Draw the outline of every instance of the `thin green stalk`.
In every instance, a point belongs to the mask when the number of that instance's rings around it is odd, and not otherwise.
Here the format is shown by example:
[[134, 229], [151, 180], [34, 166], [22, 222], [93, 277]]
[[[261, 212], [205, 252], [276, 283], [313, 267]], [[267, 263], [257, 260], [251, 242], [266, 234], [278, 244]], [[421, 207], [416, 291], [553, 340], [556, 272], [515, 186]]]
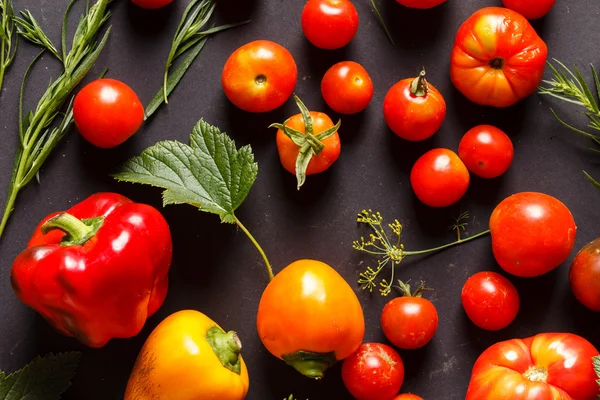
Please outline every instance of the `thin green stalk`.
[[371, 4], [376, 14], [378, 19], [386, 34], [392, 45], [395, 46], [395, 44], [392, 36], [375, 2], [375, 0], [371, 0]]
[[417, 251], [405, 251], [402, 253], [406, 256], [409, 256], [425, 254], [435, 252], [467, 242], [486, 235], [490, 233], [490, 229], [485, 231], [481, 232], [472, 236], [458, 240], [454, 242], [450, 243], [444, 245], [429, 249]]
[[15, 34], [14, 13], [11, 1], [9, 0], [0, 0], [1, 23], [0, 30], [0, 94], [1, 92], [6, 71], [11, 64], [14, 58], [18, 44], [18, 38]]
[[235, 222], [240, 229], [244, 232], [258, 250], [264, 261], [266, 266], [269, 278], [269, 281], [272, 281], [274, 277], [273, 269], [263, 249], [262, 248], [253, 236], [241, 222], [236, 216], [235, 218]]

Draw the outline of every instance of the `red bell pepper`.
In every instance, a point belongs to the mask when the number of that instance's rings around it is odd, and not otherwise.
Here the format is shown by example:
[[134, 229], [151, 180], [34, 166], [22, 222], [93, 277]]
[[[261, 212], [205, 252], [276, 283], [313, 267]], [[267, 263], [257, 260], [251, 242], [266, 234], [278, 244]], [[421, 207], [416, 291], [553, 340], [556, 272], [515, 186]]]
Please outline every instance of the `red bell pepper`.
[[12, 267], [11, 282], [16, 295], [27, 305], [40, 312], [45, 319], [60, 332], [68, 336], [73, 336], [86, 345], [97, 348], [104, 346], [111, 338], [128, 338], [138, 334], [148, 318], [160, 308], [166, 297], [168, 285], [168, 274], [172, 257], [172, 245], [170, 231], [166, 221], [159, 211], [148, 205], [134, 203], [125, 197], [112, 193], [100, 193], [92, 196], [63, 213], [55, 213], [44, 219], [36, 229], [26, 249], [16, 259]]

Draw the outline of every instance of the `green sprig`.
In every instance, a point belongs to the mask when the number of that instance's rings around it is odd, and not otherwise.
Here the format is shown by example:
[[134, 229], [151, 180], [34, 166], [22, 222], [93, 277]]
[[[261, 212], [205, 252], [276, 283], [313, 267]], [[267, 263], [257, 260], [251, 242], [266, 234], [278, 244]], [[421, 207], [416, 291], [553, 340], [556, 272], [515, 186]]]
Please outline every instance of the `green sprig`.
[[10, 0], [0, 0], [0, 43], [0, 94], [2, 90], [5, 73], [8, 68], [14, 59], [18, 45], [18, 37], [15, 33], [14, 14], [12, 3]]
[[[593, 358], [593, 364], [594, 370], [598, 378], [596, 381], [599, 387], [600, 385], [600, 356], [597, 356]], [[600, 393], [598, 397], [600, 398]]]
[[[388, 295], [392, 292], [395, 271], [395, 267], [403, 261], [408, 256], [420, 255], [439, 251], [459, 244], [464, 243], [488, 234], [489, 230], [484, 231], [475, 235], [465, 238], [459, 238], [457, 241], [433, 248], [424, 250], [414, 251], [406, 251], [401, 241], [401, 236], [403, 228], [401, 224], [397, 219], [387, 225], [397, 240], [391, 240], [387, 233], [383, 222], [383, 218], [379, 212], [374, 212], [370, 210], [363, 210], [357, 217], [357, 223], [368, 225], [372, 232], [366, 239], [362, 237], [358, 240], [353, 242], [353, 249], [376, 257], [377, 261], [377, 268], [373, 269], [369, 265], [366, 270], [359, 274], [359, 278], [358, 282], [363, 290], [373, 291], [377, 284], [378, 277], [385, 267], [389, 265], [391, 268], [391, 275], [389, 281], [384, 278], [379, 281], [380, 293], [383, 297]], [[407, 289], [400, 285], [401, 290]], [[464, 220], [465, 213], [461, 214]]]
[[[209, 36], [214, 34], [250, 22], [246, 21], [238, 23], [222, 25], [204, 30], [205, 26], [211, 18], [216, 6], [215, 0], [192, 0], [184, 12], [180, 23], [175, 33], [166, 63], [163, 79], [163, 87], [151, 101], [146, 109], [146, 118], [149, 118], [159, 107], [163, 103], [168, 104], [168, 96], [175, 88], [204, 46]], [[171, 68], [175, 61], [185, 54], [185, 56], [175, 71], [171, 73]]]
[[19, 35], [20, 35], [34, 44], [46, 49], [52, 53], [57, 58], [62, 61], [62, 58], [55, 46], [47, 36], [37, 21], [28, 9], [20, 12], [21, 17], [15, 17], [14, 21], [16, 23]]
[[[35, 177], [39, 178], [38, 173], [43, 163], [63, 137], [65, 136], [73, 122], [72, 99], [64, 113], [60, 112], [62, 107], [68, 101], [73, 90], [87, 74], [97, 59], [107, 41], [110, 31], [109, 27], [100, 42], [96, 41], [97, 34], [111, 14], [106, 8], [110, 0], [98, 0], [80, 19], [75, 32], [72, 47], [68, 52], [63, 49], [63, 57], [57, 51], [52, 53], [63, 62], [63, 71], [59, 77], [50, 83], [34, 110], [23, 115], [23, 103], [25, 83], [31, 69], [38, 61], [42, 53], [48, 49], [47, 44], [40, 44], [44, 49], [31, 63], [24, 77], [19, 102], [19, 141], [2, 221], [0, 223], [0, 237], [3, 232], [14, 207], [18, 192]], [[39, 32], [32, 35], [22, 35], [38, 45], [42, 37]], [[60, 124], [55, 128], [50, 127], [58, 115], [63, 115]], [[66, 29], [63, 29], [61, 43], [66, 44]], [[65, 16], [66, 21], [73, 3], [68, 6]], [[32, 16], [28, 23], [36, 20]], [[36, 22], [36, 33], [38, 28], [43, 33]], [[25, 15], [30, 15], [26, 10]]]
[[[554, 79], [542, 81], [548, 86], [540, 86], [539, 91], [540, 94], [547, 95], [578, 106], [586, 110], [582, 112], [588, 120], [588, 128], [596, 131], [600, 131], [600, 108], [598, 99], [600, 99], [600, 80], [597, 71], [592, 64], [591, 67], [594, 91], [593, 92], [578, 68], [576, 66], [572, 71], [561, 62], [555, 59], [554, 63], [558, 64], [558, 68], [548, 62], [549, 67], [554, 75]], [[591, 139], [595, 145], [600, 146], [600, 134], [592, 134], [576, 127], [562, 120], [552, 108], [551, 110], [552, 114], [563, 126], [579, 134]], [[600, 183], [591, 176], [585, 171], [583, 171], [586, 178], [600, 189]], [[600, 149], [591, 148], [596, 152], [600, 152]]]

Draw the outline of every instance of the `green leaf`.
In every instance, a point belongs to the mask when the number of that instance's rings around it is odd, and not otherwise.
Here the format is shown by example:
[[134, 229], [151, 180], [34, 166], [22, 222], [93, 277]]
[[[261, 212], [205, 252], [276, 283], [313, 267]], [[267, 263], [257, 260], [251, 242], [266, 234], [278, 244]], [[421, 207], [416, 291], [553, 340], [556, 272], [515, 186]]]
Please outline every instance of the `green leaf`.
[[593, 364], [595, 372], [598, 378], [597, 383], [600, 387], [600, 356], [597, 356], [593, 358]]
[[0, 399], [5, 400], [57, 400], [61, 398], [61, 394], [65, 392], [71, 385], [71, 380], [75, 374], [81, 354], [77, 352], [69, 352], [67, 353], [60, 353], [55, 355], [51, 353], [43, 357], [38, 356], [29, 364], [22, 369], [9, 375], [0, 371]]
[[244, 146], [237, 150], [233, 140], [213, 126], [200, 119], [190, 136], [190, 145], [175, 141], [163, 141], [143, 151], [141, 155], [128, 160], [113, 177], [120, 181], [145, 184], [165, 189], [163, 196], [163, 204], [190, 204], [204, 211], [219, 215], [223, 223], [236, 223], [234, 212], [246, 198], [257, 177], [258, 167], [250, 146]]
[[15, 16], [14, 20], [17, 26], [17, 30], [20, 35], [26, 39], [50, 51], [57, 59], [62, 61], [62, 58], [58, 51], [54, 45], [44, 32], [37, 21], [30, 12], [29, 10], [19, 12], [21, 13], [21, 18]]

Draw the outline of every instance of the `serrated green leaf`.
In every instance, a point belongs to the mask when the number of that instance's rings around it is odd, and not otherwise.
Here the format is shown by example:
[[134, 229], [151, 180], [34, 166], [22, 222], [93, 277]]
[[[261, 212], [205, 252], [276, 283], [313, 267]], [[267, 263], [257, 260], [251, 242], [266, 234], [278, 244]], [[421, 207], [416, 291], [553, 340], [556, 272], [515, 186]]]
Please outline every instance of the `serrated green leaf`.
[[[593, 358], [593, 364], [595, 372], [598, 378], [597, 383], [600, 387], [600, 356], [597, 356]], [[599, 397], [600, 399], [600, 394]]]
[[117, 180], [150, 185], [164, 189], [163, 204], [190, 204], [204, 211], [219, 215], [222, 222], [231, 223], [236, 222], [234, 212], [244, 201], [256, 179], [258, 172], [258, 167], [250, 146], [244, 146], [237, 150], [234, 141], [215, 127], [201, 120], [196, 125], [190, 137], [190, 145], [175, 141], [163, 141], [145, 150], [142, 154], [127, 161], [117, 173], [113, 175]]
[[57, 400], [61, 398], [61, 394], [65, 392], [71, 385], [71, 380], [75, 374], [81, 354], [77, 352], [69, 352], [67, 353], [60, 353], [55, 355], [51, 353], [43, 357], [38, 356], [29, 364], [22, 369], [9, 375], [0, 374], [0, 400]]

